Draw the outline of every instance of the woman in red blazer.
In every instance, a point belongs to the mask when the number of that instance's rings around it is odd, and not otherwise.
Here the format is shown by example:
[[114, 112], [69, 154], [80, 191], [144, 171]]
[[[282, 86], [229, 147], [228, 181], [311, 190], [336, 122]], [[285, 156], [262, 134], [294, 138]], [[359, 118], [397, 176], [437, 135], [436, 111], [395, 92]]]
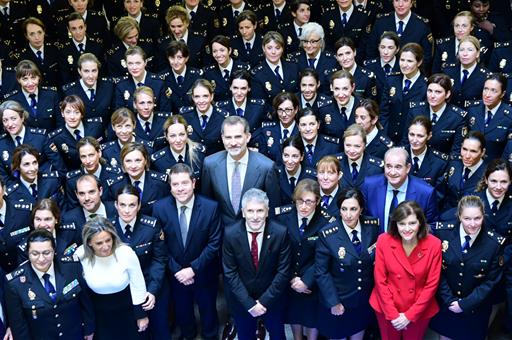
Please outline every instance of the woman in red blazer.
[[376, 312], [382, 340], [395, 339], [422, 340], [430, 320], [439, 310], [435, 297], [440, 278], [442, 257], [440, 240], [429, 234], [429, 229], [423, 211], [415, 201], [405, 201], [398, 205], [392, 214], [388, 232], [380, 235], [377, 242], [374, 274], [375, 280], [375, 285], [370, 298], [370, 304]]

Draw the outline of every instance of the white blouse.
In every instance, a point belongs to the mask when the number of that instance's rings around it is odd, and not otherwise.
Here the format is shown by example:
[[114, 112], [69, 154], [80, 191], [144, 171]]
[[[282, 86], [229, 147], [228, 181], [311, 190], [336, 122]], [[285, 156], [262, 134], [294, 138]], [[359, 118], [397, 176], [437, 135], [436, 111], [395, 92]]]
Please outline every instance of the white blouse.
[[131, 296], [133, 305], [137, 305], [141, 304], [145, 301], [146, 291], [146, 286], [138, 258], [133, 250], [129, 246], [123, 245], [119, 246], [112, 255], [105, 257], [101, 257], [95, 256], [93, 265], [89, 260], [84, 257], [84, 250], [82, 244], [77, 250], [75, 254], [79, 257], [84, 270], [84, 277], [89, 287], [97, 294], [113, 294], [121, 291], [130, 285]]

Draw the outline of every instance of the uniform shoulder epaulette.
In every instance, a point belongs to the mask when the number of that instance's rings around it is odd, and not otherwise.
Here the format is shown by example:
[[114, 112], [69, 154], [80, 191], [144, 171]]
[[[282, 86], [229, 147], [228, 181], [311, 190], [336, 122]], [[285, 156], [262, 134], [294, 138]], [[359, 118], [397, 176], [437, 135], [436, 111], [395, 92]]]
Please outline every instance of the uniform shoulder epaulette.
[[18, 90], [14, 90], [10, 92], [5, 94], [3, 97], [5, 99], [15, 95], [20, 91]]
[[333, 100], [329, 98], [326, 100], [322, 100], [324, 101], [318, 100], [317, 102], [318, 108], [321, 108], [329, 105], [333, 103]]
[[31, 127], [30, 129], [29, 127], [29, 131], [32, 133], [42, 135], [46, 135], [46, 130], [44, 129], [39, 128], [35, 128]]
[[228, 117], [229, 116], [229, 112], [228, 111], [216, 106], [214, 106], [213, 109], [213, 111], [217, 112], [219, 114], [224, 115], [224, 117]]
[[280, 23], [279, 22], [278, 27], [279, 30], [290, 27], [292, 23], [290, 22], [282, 22], [284, 23]]
[[20, 184], [19, 183], [15, 183], [7, 187], [7, 189], [5, 195], [8, 196], [13, 192], [17, 190], [19, 188]]
[[147, 12], [142, 15], [145, 17], [157, 19], [158, 18], [158, 14], [156, 13], [147, 13]]
[[474, 106], [478, 106], [482, 103], [484, 102], [481, 100], [468, 100], [464, 102], [464, 106], [467, 107]]
[[374, 64], [380, 61], [378, 60], [380, 59], [375, 58], [373, 59], [365, 60], [363, 63], [364, 66], [371, 65], [369, 64]]
[[360, 72], [364, 74], [370, 78], [374, 78], [375, 76], [375, 74], [371, 71], [367, 69], [363, 68], [359, 68]]
[[91, 10], [89, 11], [88, 9], [88, 13], [92, 14], [90, 15], [99, 16], [104, 16], [105, 14], [103, 10]]
[[258, 105], [262, 106], [266, 104], [265, 100], [264, 99], [252, 98], [250, 100], [249, 98], [249, 103]]
[[103, 150], [103, 151], [107, 149], [112, 147], [113, 146], [118, 142], [116, 141], [111, 141], [100, 145], [101, 150]]
[[116, 167], [106, 166], [105, 167], [105, 171], [110, 172], [108, 173], [119, 174], [121, 173], [121, 169]]
[[102, 123], [102, 117], [90, 117], [92, 118], [87, 118], [86, 121], [88, 123]]
[[491, 73], [489, 70], [483, 67], [480, 67], [479, 71], [480, 69], [480, 73], [481, 72], [487, 75], [490, 75]]
[[447, 68], [451, 68], [456, 67], [456, 63], [445, 63], [444, 66], [445, 70]]
[[75, 256], [64, 256], [60, 258], [59, 261], [60, 262], [64, 264], [67, 263], [74, 263], [79, 262], [79, 258]]
[[69, 83], [62, 86], [62, 90], [65, 91], [71, 88], [72, 87], [76, 86], [77, 82], [75, 81], [70, 83]]
[[157, 220], [157, 219], [152, 217], [146, 216], [140, 218], [140, 223], [151, 227], [154, 228], [156, 224]]
[[365, 224], [370, 225], [374, 225], [378, 226], [379, 224], [379, 218], [366, 216], [364, 218], [363, 216], [362, 223]]
[[415, 16], [426, 24], [429, 24], [429, 19], [427, 18], [425, 18], [415, 13], [412, 14], [415, 15]]
[[387, 12], [389, 13], [378, 13], [376, 17], [377, 18], [382, 18], [387, 17], [391, 15], [391, 12]]
[[42, 86], [41, 89], [49, 91], [53, 91], [57, 92], [57, 87], [51, 86]]
[[[149, 141], [141, 139], [140, 141], [139, 139], [139, 143], [143, 144], [145, 146], [149, 146], [147, 147], [153, 148], [154, 143], [153, 141]], [[164, 136], [159, 136], [161, 137], [156, 137], [156, 139], [162, 138], [163, 140]]]
[[230, 100], [222, 100], [224, 101], [219, 101], [215, 103], [215, 106], [220, 107], [224, 107], [228, 105], [229, 105]]
[[207, 65], [209, 66], [205, 66], [203, 69], [203, 71], [204, 73], [210, 71], [214, 70], [217, 66], [218, 65]]
[[167, 178], [168, 178], [167, 174], [164, 174], [156, 172], [151, 172], [150, 177], [161, 181], [163, 182], [167, 182]]
[[401, 78], [402, 77], [402, 73], [399, 71], [393, 71], [395, 72], [390, 72], [388, 76], [389, 77], [397, 77]]
[[505, 116], [509, 116], [510, 114], [510, 110], [507, 108], [506, 107], [503, 111], [503, 112]]
[[339, 144], [340, 141], [339, 138], [334, 137], [325, 135], [322, 135], [322, 139], [330, 143]]
[[59, 227], [59, 229], [66, 230], [77, 230], [77, 228], [74, 222], [70, 222], [72, 223], [61, 224]]
[[109, 55], [113, 55], [114, 54], [118, 51], [120, 47], [118, 46], [114, 46], [114, 47], [106, 51], [108, 52], [105, 52]]
[[154, 161], [155, 161], [159, 159], [165, 155], [166, 153], [166, 149], [162, 149], [164, 150], [161, 150], [157, 152], [152, 154], [151, 156], [151, 160]]
[[450, 41], [451, 37], [444, 37], [446, 38], [441, 38], [436, 40], [436, 44], [439, 45]]
[[507, 47], [511, 46], [511, 42], [509, 41], [505, 41], [507, 42], [496, 42], [494, 43], [494, 47], [495, 49]]
[[370, 163], [375, 165], [381, 168], [385, 167], [384, 166], [384, 162], [383, 160], [373, 156], [369, 156], [368, 159], [368, 160]]
[[[7, 281], [10, 281], [16, 278], [21, 276], [24, 272], [24, 269], [22, 268], [18, 268], [12, 272], [7, 274], [6, 277]], [[26, 262], [25, 260], [24, 264]]]
[[262, 128], [267, 127], [272, 127], [277, 125], [277, 122], [273, 121], [265, 121], [263, 122], [262, 122], [261, 126]]
[[486, 233], [488, 237], [496, 241], [498, 244], [503, 245], [506, 239], [506, 238], [502, 236], [496, 232], [494, 231], [490, 231], [490, 230]]
[[275, 209], [275, 214], [276, 216], [291, 212], [293, 209], [293, 204], [288, 204], [288, 205], [277, 207]]
[[324, 209], [321, 209], [320, 211], [324, 219], [328, 221], [328, 223], [333, 223], [336, 219], [335, 217], [330, 215], [328, 211]]
[[180, 108], [179, 111], [180, 114], [184, 114], [190, 112], [194, 110], [194, 107], [192, 106], [184, 106]]
[[413, 102], [409, 102], [409, 108], [423, 107], [426, 106], [426, 102], [424, 101], [411, 101]]
[[30, 203], [15, 203], [14, 206], [15, 209], [18, 210], [27, 211], [31, 211], [32, 209], [32, 204]]
[[108, 186], [112, 186], [113, 184], [118, 183], [124, 180], [124, 175], [118, 175], [117, 177], [113, 178], [111, 178], [107, 179], [107, 184]]
[[59, 174], [58, 171], [50, 171], [52, 172], [48, 172], [41, 174], [42, 179], [43, 178], [59, 178]]
[[206, 32], [197, 31], [193, 31], [192, 30], [188, 31], [188, 33], [194, 36], [201, 37], [205, 36], [206, 34]]
[[455, 226], [455, 224], [446, 222], [436, 222], [434, 229], [439, 230], [449, 230], [454, 228]]
[[195, 74], [202, 75], [203, 73], [202, 69], [190, 68], [189, 72], [191, 73], [189, 74]]
[[251, 70], [251, 72], [253, 75], [261, 71], [262, 69], [263, 71], [263, 65], [259, 65], [257, 66]]
[[26, 250], [27, 245], [27, 241], [22, 241], [24, 242], [20, 242], [18, 245], [18, 249], [22, 251], [23, 252], [27, 251]]
[[434, 149], [431, 149], [433, 154], [439, 158], [441, 158], [443, 160], [447, 161], [449, 159], [449, 155], [447, 154]]
[[76, 170], [70, 171], [66, 173], [66, 178], [69, 179], [76, 177], [82, 174], [82, 171], [78, 169], [79, 170]]
[[390, 148], [394, 145], [393, 144], [392, 140], [388, 137], [384, 135], [380, 135], [379, 138], [380, 142], [381, 142], [389, 148]]
[[195, 143], [194, 148], [195, 151], [198, 152], [204, 153], [206, 152], [206, 148], [203, 144], [199, 143]]
[[344, 158], [345, 157], [343, 153], [339, 153], [333, 156], [337, 157], [336, 158], [337, 160], [341, 162]]
[[171, 114], [170, 112], [160, 111], [155, 113], [155, 116], [163, 118], [168, 118]]
[[337, 225], [329, 227], [321, 230], [320, 233], [324, 238], [329, 236], [330, 235], [337, 233], [339, 229], [339, 226]]
[[311, 169], [309, 168], [304, 170], [305, 174], [308, 174], [306, 175], [317, 177], [317, 173], [315, 169]]
[[60, 134], [64, 131], [63, 128], [59, 128], [53, 131], [48, 134], [48, 138], [52, 138]]

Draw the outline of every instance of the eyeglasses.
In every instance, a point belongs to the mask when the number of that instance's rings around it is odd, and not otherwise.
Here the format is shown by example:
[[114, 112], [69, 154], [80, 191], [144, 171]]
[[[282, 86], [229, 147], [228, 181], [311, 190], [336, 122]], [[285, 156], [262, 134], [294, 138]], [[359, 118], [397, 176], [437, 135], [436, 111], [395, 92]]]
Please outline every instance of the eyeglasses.
[[313, 40], [301, 40], [302, 44], [306, 45], [309, 44], [316, 44], [320, 42], [321, 41], [320, 37], [319, 39]]
[[283, 109], [279, 108], [276, 110], [278, 114], [291, 114], [294, 110], [294, 108], [287, 108]]
[[296, 200], [296, 204], [300, 206], [304, 204], [306, 204], [306, 206], [311, 206], [309, 207], [316, 205], [317, 202], [313, 200], [308, 200], [310, 199], [306, 200], [298, 199]]

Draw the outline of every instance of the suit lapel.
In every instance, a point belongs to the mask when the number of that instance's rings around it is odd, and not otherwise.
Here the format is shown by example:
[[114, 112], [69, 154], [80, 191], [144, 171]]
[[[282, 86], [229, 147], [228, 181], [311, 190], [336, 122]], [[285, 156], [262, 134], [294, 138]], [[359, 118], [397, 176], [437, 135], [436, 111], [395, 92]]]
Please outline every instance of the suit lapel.
[[247, 151], [249, 152], [248, 162], [242, 191], [242, 195], [244, 193], [251, 188], [253, 188], [257, 182], [261, 174], [262, 173], [258, 170], [260, 169], [259, 164], [254, 161], [254, 155], [251, 151]]
[[198, 213], [201, 209], [201, 205], [199, 200], [197, 196], [196, 196], [194, 201], [194, 205], [192, 209], [190, 221], [188, 228], [187, 239], [185, 243], [185, 250], [189, 248], [188, 247], [195, 232], [195, 227], [193, 227], [199, 224], [197, 223], [198, 217]]
[[27, 272], [27, 276], [30, 281], [34, 283], [30, 285], [32, 291], [35, 293], [36, 297], [38, 297], [42, 299], [51, 304], [53, 304], [53, 302], [50, 297], [48, 293], [46, 291], [41, 281], [38, 277], [34, 270], [32, 268], [30, 264], [27, 264], [28, 268]]
[[414, 275], [414, 273], [409, 262], [402, 245], [401, 245], [399, 240], [393, 239], [393, 243], [391, 244], [392, 252], [394, 256], [398, 262], [409, 274]]

